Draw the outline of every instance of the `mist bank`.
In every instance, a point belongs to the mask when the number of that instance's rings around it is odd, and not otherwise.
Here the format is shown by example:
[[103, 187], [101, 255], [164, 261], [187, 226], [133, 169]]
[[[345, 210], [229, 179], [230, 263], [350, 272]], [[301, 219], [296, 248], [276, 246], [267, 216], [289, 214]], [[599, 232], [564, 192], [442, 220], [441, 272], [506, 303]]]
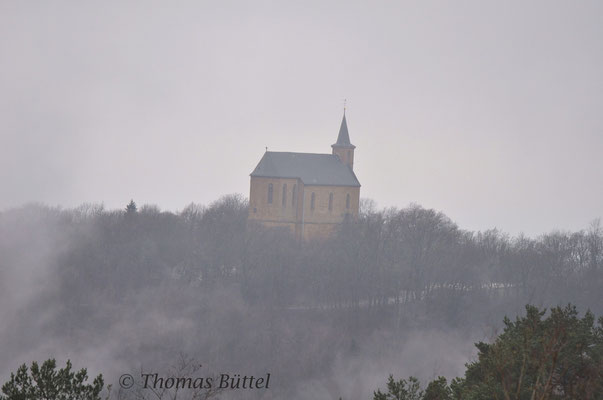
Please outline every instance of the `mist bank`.
[[287, 231], [248, 224], [246, 199], [233, 194], [207, 206], [191, 204], [179, 213], [165, 212], [152, 205], [128, 210], [106, 210], [100, 205], [85, 205], [68, 210], [32, 204], [0, 213], [0, 344], [0, 377], [2, 381], [22, 363], [54, 357], [87, 367], [91, 376], [102, 372], [113, 385], [119, 375], [144, 370], [160, 373], [169, 370], [183, 354], [197, 359], [206, 370], [272, 376], [271, 389], [253, 393], [259, 398], [368, 398], [387, 376], [416, 376], [425, 381], [440, 375], [458, 377], [474, 353], [473, 342], [494, 337], [505, 315], [520, 315], [528, 302], [543, 308], [570, 303], [602, 315], [603, 307], [600, 291], [603, 281], [603, 230], [597, 221], [580, 232], [553, 232], [534, 238], [509, 236], [499, 231], [472, 232], [461, 229], [442, 213], [416, 206], [400, 209], [375, 210], [366, 200], [358, 221], [349, 221], [329, 240], [299, 244]]

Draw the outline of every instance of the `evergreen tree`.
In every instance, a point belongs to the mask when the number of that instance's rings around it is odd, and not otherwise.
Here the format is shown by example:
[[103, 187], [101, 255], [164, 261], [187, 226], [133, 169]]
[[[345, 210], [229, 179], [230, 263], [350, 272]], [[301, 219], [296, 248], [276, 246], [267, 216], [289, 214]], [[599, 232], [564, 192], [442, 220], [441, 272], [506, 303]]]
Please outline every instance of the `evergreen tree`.
[[126, 213], [130, 214], [131, 213], [136, 213], [137, 211], [137, 206], [135, 202], [134, 202], [132, 198], [131, 200], [126, 207]]
[[574, 306], [569, 305], [564, 308], [559, 307], [553, 308], [547, 318], [543, 318], [546, 310], [540, 310], [533, 306], [526, 306], [527, 314], [513, 322], [506, 317], [504, 331], [492, 344], [478, 343], [478, 360], [468, 365], [460, 394], [463, 399], [567, 399], [603, 399], [603, 317], [599, 321], [599, 326], [595, 326], [593, 313], [587, 312], [581, 320]]
[[395, 381], [392, 375], [390, 375], [387, 384], [388, 393], [384, 393], [378, 390], [374, 394], [373, 400], [421, 400], [423, 397], [423, 393], [420, 388], [420, 384], [417, 378], [411, 376], [407, 381], [403, 379]]
[[603, 398], [603, 317], [596, 326], [593, 313], [587, 312], [583, 318], [579, 318], [575, 307], [570, 305], [564, 308], [558, 307], [551, 309], [549, 317], [543, 318], [546, 312], [528, 304], [526, 316], [517, 318], [515, 322], [505, 317], [505, 329], [492, 344], [477, 342], [478, 360], [467, 365], [464, 378], [455, 378], [448, 387], [444, 376], [430, 382], [423, 394], [416, 378], [411, 377], [408, 382], [402, 380], [395, 382], [391, 374], [387, 385], [389, 393], [375, 392], [372, 400], [490, 400], [494, 399], [515, 400], [531, 400], [535, 399], [550, 400], [594, 400]]
[[425, 391], [424, 396], [422, 400], [452, 400], [452, 390], [448, 387], [446, 378], [441, 376], [434, 381], [430, 382]]
[[29, 369], [24, 364], [18, 368], [16, 374], [12, 373], [10, 380], [3, 385], [0, 400], [100, 400], [100, 394], [104, 384], [102, 375], [98, 375], [91, 384], [86, 384], [88, 377], [86, 368], [76, 372], [72, 370], [72, 364], [68, 360], [64, 368], [56, 370], [56, 363], [54, 359], [49, 359], [40, 366], [34, 361]]

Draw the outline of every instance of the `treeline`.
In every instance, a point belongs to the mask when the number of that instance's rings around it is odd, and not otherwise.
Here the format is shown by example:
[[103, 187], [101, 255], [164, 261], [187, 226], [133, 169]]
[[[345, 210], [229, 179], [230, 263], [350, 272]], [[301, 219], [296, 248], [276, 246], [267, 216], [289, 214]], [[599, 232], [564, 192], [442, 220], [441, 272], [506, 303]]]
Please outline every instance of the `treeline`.
[[[493, 336], [504, 316], [521, 315], [526, 303], [546, 307], [570, 303], [603, 315], [603, 228], [596, 222], [581, 232], [553, 232], [536, 238], [510, 237], [498, 231], [470, 232], [461, 229], [442, 213], [416, 206], [378, 211], [366, 206], [357, 221], [347, 221], [330, 240], [299, 244], [287, 231], [247, 223], [248, 206], [243, 196], [226, 196], [207, 206], [192, 204], [180, 212], [165, 212], [152, 205], [139, 207], [133, 202], [121, 210], [107, 210], [99, 205], [86, 205], [66, 210], [37, 204], [0, 212], [0, 335], [0, 377], [26, 362], [64, 356], [105, 374], [109, 383], [125, 372], [140, 370], [162, 371], [182, 351], [217, 370], [261, 374], [274, 372], [274, 387], [267, 393], [278, 398], [367, 398], [379, 383], [372, 378], [396, 372], [390, 366], [418, 366], [410, 372], [422, 378], [450, 373], [452, 360], [447, 371], [431, 369], [441, 352], [452, 354], [459, 366], [470, 356], [445, 347], [454, 342], [459, 348], [477, 336]], [[439, 350], [418, 356], [412, 347], [423, 341], [423, 332], [433, 333], [426, 338]], [[352, 387], [347, 379], [350, 373], [358, 375]], [[367, 375], [357, 372], [370, 367], [376, 371]], [[397, 360], [395, 354], [407, 353], [405, 360]]]
[[[248, 304], [295, 309], [331, 308], [353, 308], [375, 310], [421, 307], [422, 314], [443, 317], [451, 324], [466, 323], [468, 309], [475, 312], [478, 320], [490, 315], [500, 320], [509, 309], [520, 311], [524, 304], [551, 305], [569, 303], [603, 312], [600, 290], [603, 284], [603, 229], [597, 220], [585, 230], [577, 232], [554, 232], [535, 238], [509, 236], [496, 230], [475, 233], [462, 230], [442, 213], [415, 205], [404, 209], [364, 210], [357, 221], [348, 221], [330, 240], [299, 244], [286, 230], [265, 228], [247, 223], [247, 204], [244, 198], [235, 195], [225, 197], [207, 207], [193, 204], [178, 213], [162, 212], [155, 206], [109, 211], [98, 205], [84, 205], [70, 211], [40, 206], [29, 206], [0, 214], [0, 229], [12, 227], [15, 219], [19, 220], [19, 228], [27, 230], [27, 224], [41, 224], [42, 228], [19, 244], [30, 243], [34, 249], [37, 235], [53, 242], [44, 244], [61, 250], [53, 260], [61, 278], [62, 293], [70, 303], [85, 306], [91, 293], [97, 293], [116, 301], [135, 293], [137, 288], [156, 285], [166, 280], [182, 281], [200, 288], [224, 284], [236, 284]], [[9, 255], [10, 236], [16, 233], [4, 230], [1, 244]], [[500, 307], [500, 313], [491, 314]]]
[[600, 292], [603, 282], [603, 229], [597, 220], [588, 229], [577, 232], [554, 232], [535, 238], [509, 236], [496, 230], [475, 233], [462, 230], [443, 214], [416, 206], [407, 208], [363, 213], [358, 221], [343, 225], [340, 234], [328, 243], [316, 244], [311, 260], [303, 262], [312, 275], [320, 277], [319, 291], [313, 295], [321, 304], [348, 305], [363, 307], [399, 306], [422, 303], [427, 314], [447, 318], [450, 324], [468, 322], [466, 312], [479, 312], [479, 320], [501, 307], [499, 318], [511, 307], [519, 311], [526, 304], [550, 305], [572, 303], [601, 310], [603, 302]]

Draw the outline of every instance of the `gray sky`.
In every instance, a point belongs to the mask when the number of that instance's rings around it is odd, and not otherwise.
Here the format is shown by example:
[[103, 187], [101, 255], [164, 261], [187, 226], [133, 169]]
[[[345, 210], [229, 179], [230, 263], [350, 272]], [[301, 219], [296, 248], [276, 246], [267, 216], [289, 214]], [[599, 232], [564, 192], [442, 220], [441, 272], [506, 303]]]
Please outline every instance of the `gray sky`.
[[412, 202], [443, 211], [465, 229], [498, 228], [510, 233], [542, 234], [555, 228], [578, 230], [603, 213], [603, 1], [309, 2], [216, 1], [212, 2], [40, 2], [2, 1], [0, 5], [0, 210], [34, 201], [69, 207], [86, 202], [102, 202], [109, 208], [122, 208], [130, 200], [158, 205], [161, 209], [178, 210], [191, 202], [208, 203], [227, 193], [239, 192], [248, 195], [250, 174], [267, 146], [274, 151], [328, 152], [338, 133], [344, 97], [348, 99], [348, 122], [351, 140], [356, 146], [355, 170], [362, 184], [361, 197], [373, 198], [380, 206], [406, 206]]

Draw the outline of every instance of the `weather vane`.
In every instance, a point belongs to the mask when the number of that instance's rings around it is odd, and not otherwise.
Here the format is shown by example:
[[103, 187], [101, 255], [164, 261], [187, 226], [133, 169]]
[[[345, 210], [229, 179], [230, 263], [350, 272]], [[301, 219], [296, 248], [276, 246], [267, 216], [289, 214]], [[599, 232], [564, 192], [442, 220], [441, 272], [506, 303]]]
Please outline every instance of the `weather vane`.
[[345, 115], [346, 107], [347, 99], [344, 99], [344, 113]]

